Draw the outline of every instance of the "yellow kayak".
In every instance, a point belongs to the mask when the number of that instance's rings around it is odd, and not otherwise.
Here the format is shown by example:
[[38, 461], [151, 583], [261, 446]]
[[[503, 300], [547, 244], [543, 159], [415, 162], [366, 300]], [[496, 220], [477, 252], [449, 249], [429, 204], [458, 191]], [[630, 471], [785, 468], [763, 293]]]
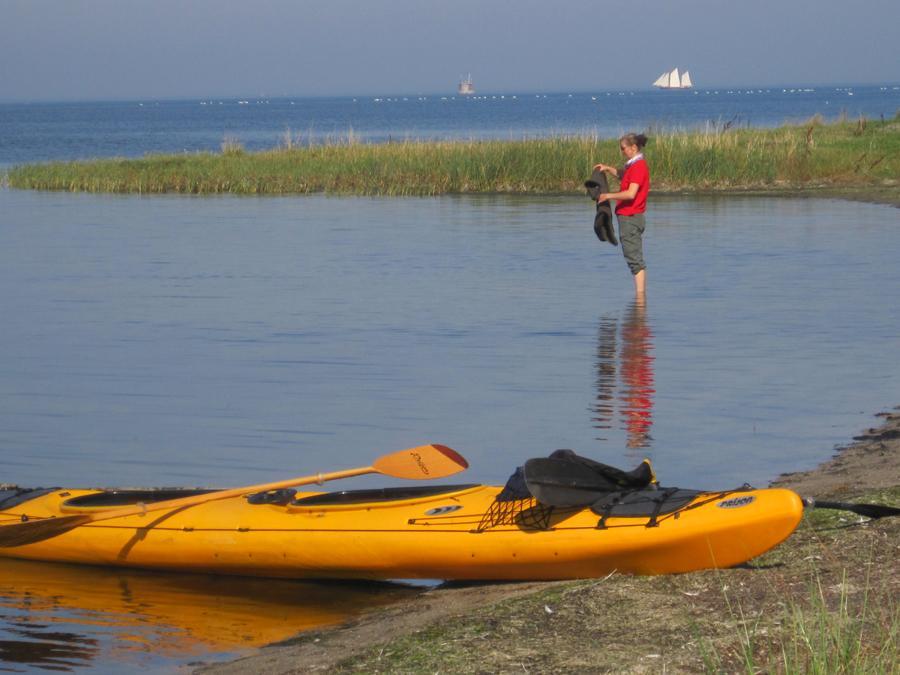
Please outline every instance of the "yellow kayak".
[[[280, 490], [91, 522], [42, 541], [0, 549], [0, 556], [36, 560], [254, 576], [319, 579], [456, 579], [515, 580], [589, 578], [611, 573], [660, 574], [735, 566], [763, 553], [787, 538], [801, 519], [804, 504], [793, 491], [778, 489], [667, 493], [644, 509], [617, 505], [601, 510], [580, 506], [545, 506], [532, 498], [504, 499], [500, 487], [478, 485], [430, 486], [326, 493]], [[27, 521], [98, 512], [203, 493], [195, 490], [123, 491], [56, 489], [0, 493], [0, 526]]]

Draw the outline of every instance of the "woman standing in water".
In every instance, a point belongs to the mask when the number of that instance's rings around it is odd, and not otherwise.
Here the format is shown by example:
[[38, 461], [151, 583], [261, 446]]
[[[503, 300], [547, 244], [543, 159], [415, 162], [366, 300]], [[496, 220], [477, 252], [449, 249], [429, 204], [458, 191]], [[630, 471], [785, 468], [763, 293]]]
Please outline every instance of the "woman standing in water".
[[623, 254], [634, 278], [636, 296], [643, 296], [645, 292], [646, 278], [646, 266], [643, 259], [642, 237], [645, 227], [645, 215], [647, 197], [650, 186], [650, 174], [642, 150], [647, 141], [646, 135], [629, 133], [619, 139], [620, 149], [627, 162], [622, 169], [602, 164], [595, 165], [594, 169], [598, 169], [620, 178], [620, 192], [598, 194], [597, 201], [617, 200], [615, 211], [619, 225], [619, 238], [621, 242]]

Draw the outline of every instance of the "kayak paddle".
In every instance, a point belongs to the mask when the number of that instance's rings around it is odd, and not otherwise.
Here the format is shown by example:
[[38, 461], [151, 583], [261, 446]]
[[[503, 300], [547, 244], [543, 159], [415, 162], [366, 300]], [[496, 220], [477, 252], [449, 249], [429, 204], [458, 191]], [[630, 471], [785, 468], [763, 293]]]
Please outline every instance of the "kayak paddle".
[[0, 526], [0, 547], [15, 547], [39, 542], [62, 534], [80, 526], [95, 522], [168, 509], [182, 509], [210, 502], [254, 493], [312, 484], [373, 473], [399, 478], [419, 480], [442, 478], [454, 474], [467, 468], [469, 463], [459, 454], [447, 446], [431, 444], [398, 451], [378, 458], [370, 466], [295, 478], [263, 484], [229, 489], [145, 504], [141, 503], [117, 509], [88, 514], [79, 514], [35, 520], [31, 520]]
[[809, 508], [820, 508], [849, 511], [872, 519], [876, 519], [900, 515], [900, 508], [883, 505], [873, 504], [859, 504], [855, 503], [823, 501], [812, 498], [802, 498], [804, 507]]

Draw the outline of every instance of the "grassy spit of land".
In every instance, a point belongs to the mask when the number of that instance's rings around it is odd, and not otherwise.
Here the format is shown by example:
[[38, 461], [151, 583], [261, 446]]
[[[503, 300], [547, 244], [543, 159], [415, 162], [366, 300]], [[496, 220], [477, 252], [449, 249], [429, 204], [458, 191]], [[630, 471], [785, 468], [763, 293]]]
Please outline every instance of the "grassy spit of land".
[[[513, 141], [406, 142], [381, 144], [356, 143], [351, 136], [348, 140], [298, 147], [290, 141], [271, 151], [247, 153], [235, 139], [223, 141], [222, 152], [148, 156], [138, 159], [109, 159], [24, 165], [9, 170], [8, 183], [14, 188], [97, 192], [214, 194], [281, 194], [326, 193], [394, 196], [475, 193], [559, 194], [579, 191], [594, 162], [614, 163], [619, 156], [617, 140], [594, 137], [559, 137]], [[827, 125], [818, 116], [804, 124], [773, 129], [743, 129], [712, 127], [697, 131], [651, 133], [646, 153], [652, 168], [655, 192], [697, 192], [721, 190], [787, 191], [802, 188], [833, 188], [887, 191], [887, 200], [896, 202], [900, 189], [900, 114], [892, 120], [844, 119]]]
[[[338, 673], [667, 673], [874, 673], [900, 673], [900, 517], [871, 522], [847, 512], [811, 510], [789, 540], [767, 554], [738, 568], [659, 577], [612, 576], [592, 581], [448, 586], [431, 590], [409, 602], [376, 612], [335, 629], [306, 633], [235, 662], [200, 667], [201, 672], [238, 675], [324, 671]], [[782, 477], [777, 483], [801, 494], [900, 506], [900, 408], [881, 415], [885, 424], [866, 432], [815, 471]]]

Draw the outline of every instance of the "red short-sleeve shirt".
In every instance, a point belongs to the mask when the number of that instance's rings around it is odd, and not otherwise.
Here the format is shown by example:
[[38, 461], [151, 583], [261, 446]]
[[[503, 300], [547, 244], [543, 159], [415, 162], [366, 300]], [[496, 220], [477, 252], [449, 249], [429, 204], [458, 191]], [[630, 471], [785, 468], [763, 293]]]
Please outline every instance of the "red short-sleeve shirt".
[[633, 200], [621, 200], [617, 202], [616, 211], [617, 215], [629, 216], [644, 213], [646, 209], [646, 201], [650, 186], [650, 178], [648, 166], [644, 159], [640, 159], [625, 168], [620, 181], [621, 185], [620, 190], [627, 190], [631, 183], [638, 183], [638, 190]]

